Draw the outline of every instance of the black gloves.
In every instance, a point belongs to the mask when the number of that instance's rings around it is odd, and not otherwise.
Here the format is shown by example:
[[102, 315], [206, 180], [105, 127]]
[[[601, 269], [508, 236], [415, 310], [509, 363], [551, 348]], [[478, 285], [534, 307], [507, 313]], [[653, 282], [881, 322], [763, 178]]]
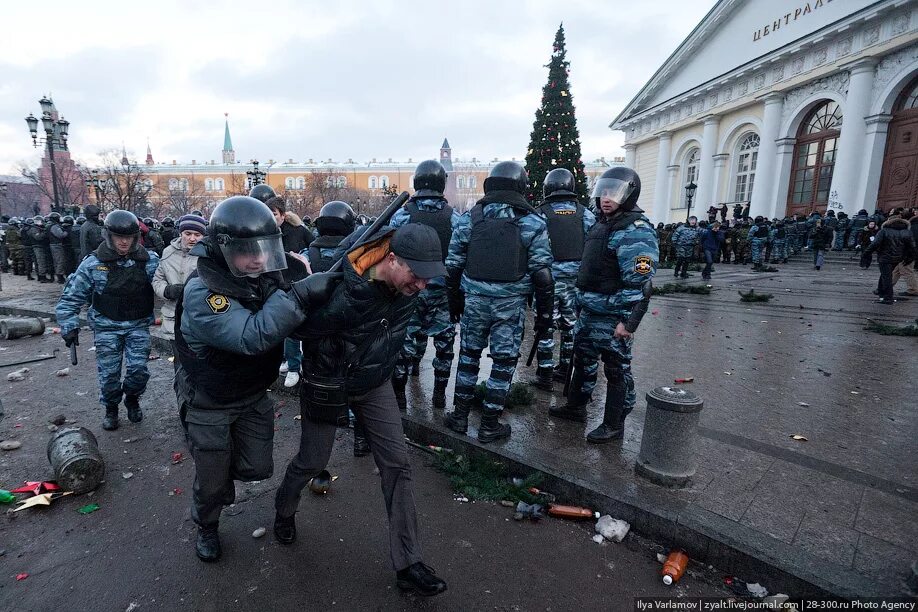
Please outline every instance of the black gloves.
[[534, 291], [535, 312], [534, 327], [535, 332], [541, 338], [546, 337], [552, 328], [554, 307], [554, 282], [550, 268], [546, 267], [538, 270], [531, 275]]
[[177, 300], [182, 293], [184, 285], [182, 284], [169, 284], [163, 291], [164, 297], [169, 300]]
[[60, 336], [65, 341], [65, 346], [69, 348], [73, 345], [79, 346], [79, 330], [80, 329], [76, 328]]
[[450, 268], [446, 277], [448, 304], [450, 315], [450, 319], [452, 323], [459, 323], [464, 310], [464, 294], [461, 289], [461, 285], [462, 269], [454, 268]]
[[292, 283], [290, 292], [296, 299], [301, 309], [305, 312], [327, 303], [339, 282], [343, 278], [344, 274], [340, 272], [325, 272], [312, 274], [304, 279]]

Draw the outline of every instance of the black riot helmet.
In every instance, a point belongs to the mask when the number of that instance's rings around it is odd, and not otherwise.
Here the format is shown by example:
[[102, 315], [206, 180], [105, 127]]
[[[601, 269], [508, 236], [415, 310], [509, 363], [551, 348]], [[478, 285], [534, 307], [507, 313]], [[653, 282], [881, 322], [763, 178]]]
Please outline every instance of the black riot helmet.
[[74, 224], [74, 220], [73, 216], [69, 215], [65, 215], [67, 216], [62, 217], [61, 221], [62, 225], [67, 226], [73, 226]]
[[[262, 202], [255, 198], [247, 196], [234, 196], [224, 200], [218, 204], [211, 215], [208, 227], [208, 234], [212, 245], [219, 247], [219, 251], [227, 268], [237, 277], [256, 277], [263, 273], [286, 269], [287, 265], [282, 240], [282, 235], [271, 210]], [[215, 248], [212, 252], [216, 256]]]
[[34, 225], [38, 226], [39, 227], [43, 227], [45, 223], [45, 222], [44, 218], [40, 215], [35, 215], [32, 219]]
[[550, 196], [565, 196], [576, 197], [575, 188], [575, 178], [573, 174], [565, 168], [556, 168], [548, 172], [543, 182], [543, 197], [546, 198]]
[[116, 209], [106, 215], [103, 230], [103, 236], [106, 243], [111, 249], [117, 251], [115, 244], [112, 236], [133, 237], [133, 242], [128, 252], [132, 252], [137, 249], [140, 243], [140, 225], [136, 216], [131, 211], [119, 210]]
[[276, 197], [276, 192], [268, 184], [259, 184], [252, 188], [248, 196], [254, 198], [264, 203], [265, 203], [272, 198]]
[[78, 215], [75, 220], [77, 226], [78, 225], [79, 226], [86, 222], [86, 216], [82, 215]]
[[486, 194], [494, 191], [505, 190], [515, 191], [521, 194], [525, 194], [529, 183], [528, 175], [525, 169], [520, 163], [513, 161], [504, 161], [496, 164], [491, 170], [488, 177], [484, 180], [484, 191]]
[[175, 222], [172, 216], [167, 216], [165, 217], [164, 217], [161, 223], [162, 227], [169, 228], [171, 228], [175, 226]]
[[618, 166], [605, 171], [595, 182], [592, 196], [599, 211], [600, 199], [604, 196], [609, 197], [620, 204], [619, 210], [625, 212], [638, 210], [637, 205], [641, 189], [641, 182], [639, 176], [633, 169], [623, 166]]
[[61, 219], [61, 217], [60, 213], [56, 212], [50, 212], [47, 218], [49, 222], [54, 223], [60, 223]]
[[84, 213], [87, 219], [90, 219], [97, 222], [101, 211], [99, 207], [93, 204], [89, 204], [84, 207]]
[[416, 168], [413, 181], [414, 197], [442, 197], [446, 187], [447, 173], [444, 167], [439, 161], [431, 159], [423, 161]]
[[319, 216], [315, 221], [315, 225], [321, 235], [346, 236], [353, 232], [356, 220], [356, 216], [351, 206], [342, 201], [330, 201], [321, 208]]

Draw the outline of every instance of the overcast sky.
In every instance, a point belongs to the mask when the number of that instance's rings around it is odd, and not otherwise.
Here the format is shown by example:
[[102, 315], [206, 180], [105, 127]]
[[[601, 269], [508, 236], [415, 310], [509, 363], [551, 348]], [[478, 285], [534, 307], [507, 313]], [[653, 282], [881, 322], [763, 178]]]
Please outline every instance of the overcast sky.
[[38, 162], [23, 117], [40, 112], [37, 100], [48, 92], [71, 125], [70, 147], [74, 158], [91, 163], [98, 152], [125, 144], [131, 158], [143, 159], [148, 136], [157, 162], [221, 159], [224, 112], [228, 113], [237, 160], [329, 159], [359, 161], [435, 157], [444, 136], [451, 142], [454, 158], [524, 157], [558, 25], [564, 21], [572, 88], [585, 160], [622, 155], [623, 135], [608, 129], [609, 123], [715, 3], [711, 0], [599, 1], [595, 0], [410, 2], [406, 1], [328, 2], [283, 1], [241, 2], [59, 2], [47, 0], [39, 4], [3, 2], [3, 34], [0, 38], [0, 174], [15, 172], [17, 164]]

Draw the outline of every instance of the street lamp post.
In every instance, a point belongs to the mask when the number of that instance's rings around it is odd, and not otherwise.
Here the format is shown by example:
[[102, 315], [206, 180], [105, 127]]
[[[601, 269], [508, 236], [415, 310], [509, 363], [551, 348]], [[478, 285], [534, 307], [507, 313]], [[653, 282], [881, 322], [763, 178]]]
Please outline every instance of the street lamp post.
[[266, 176], [266, 172], [259, 170], [259, 162], [253, 159], [252, 163], [253, 169], [246, 171], [249, 181], [250, 189], [258, 185], [263, 183]]
[[60, 145], [63, 150], [67, 150], [67, 141], [69, 129], [69, 121], [63, 118], [54, 119], [52, 113], [53, 103], [47, 96], [38, 101], [42, 110], [41, 122], [46, 135], [44, 139], [38, 138], [38, 119], [31, 114], [25, 118], [33, 141], [33, 147], [37, 147], [41, 144], [46, 144], [51, 168], [54, 208], [54, 212], [60, 212], [58, 185], [54, 152], [55, 145]]
[[7, 183], [3, 182], [0, 182], [0, 213], [2, 213], [2, 204], [6, 202], [8, 187]]
[[687, 210], [686, 223], [688, 223], [691, 213], [692, 202], [695, 195], [697, 189], [697, 185], [691, 180], [685, 187], [686, 198], [687, 204]]

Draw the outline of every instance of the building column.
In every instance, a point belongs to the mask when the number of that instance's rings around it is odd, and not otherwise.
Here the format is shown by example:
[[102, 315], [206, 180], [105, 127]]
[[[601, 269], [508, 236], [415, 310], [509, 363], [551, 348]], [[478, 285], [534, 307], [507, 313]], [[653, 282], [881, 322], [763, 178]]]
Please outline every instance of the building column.
[[[784, 217], [787, 213], [787, 201], [793, 163], [793, 158], [796, 142], [796, 138], [782, 138], [775, 141], [776, 149], [775, 190], [772, 199], [762, 211], [758, 213], [769, 218]], [[756, 216], [750, 211], [750, 215]]]
[[670, 162], [672, 139], [672, 134], [669, 132], [663, 132], [658, 135], [658, 154], [655, 183], [654, 187], [652, 216], [659, 220], [663, 220], [665, 223], [668, 218], [670, 206], [667, 175], [666, 169]]
[[[714, 163], [714, 170], [712, 196], [711, 195], [712, 204], [716, 206], [723, 201], [727, 201], [727, 199], [721, 197], [720, 187], [724, 169], [729, 158], [729, 154], [725, 153], [719, 153], [713, 157]], [[705, 213], [708, 211], [705, 208]]]
[[750, 204], [750, 216], [754, 217], [760, 215], [772, 218], [776, 215], [776, 211], [781, 210], [779, 203], [782, 184], [786, 187], [786, 183], [778, 182], [777, 171], [777, 158], [778, 154], [777, 145], [784, 102], [784, 93], [770, 93], [763, 98], [764, 106], [763, 125], [758, 154], [755, 179]]
[[843, 211], [850, 215], [860, 209], [865, 208], [872, 213], [876, 201], [866, 202], [863, 197], [858, 198], [858, 189], [864, 167], [867, 132], [866, 115], [869, 109], [870, 98], [875, 76], [877, 60], [873, 58], [864, 58], [853, 63], [847, 67], [850, 75], [841, 131], [829, 199], [829, 204], [837, 213]]
[[[664, 223], [672, 223], [680, 221], [682, 219], [672, 217], [673, 210], [672, 201], [673, 194], [676, 190], [676, 183], [681, 167], [678, 164], [667, 166], [665, 173], [667, 177], [666, 181], [665, 196], [665, 214], [663, 218]], [[677, 193], [676, 197], [678, 198], [682, 195]]]
[[625, 152], [625, 166], [634, 170], [635, 166], [636, 156], [636, 151], [637, 145], [633, 144], [625, 144], [623, 148], [624, 148]]
[[[886, 148], [889, 124], [893, 116], [889, 114], [877, 114], [865, 118], [866, 130], [865, 146], [864, 150], [867, 157], [867, 163], [864, 169], [855, 195], [858, 201], [867, 203], [876, 202], [882, 177], [882, 171]], [[873, 209], [863, 206], [871, 212]]]
[[704, 121], [699, 172], [696, 195], [693, 202], [693, 209], [705, 211], [713, 203], [714, 181], [714, 157], [717, 147], [718, 131], [720, 116], [707, 116]]

